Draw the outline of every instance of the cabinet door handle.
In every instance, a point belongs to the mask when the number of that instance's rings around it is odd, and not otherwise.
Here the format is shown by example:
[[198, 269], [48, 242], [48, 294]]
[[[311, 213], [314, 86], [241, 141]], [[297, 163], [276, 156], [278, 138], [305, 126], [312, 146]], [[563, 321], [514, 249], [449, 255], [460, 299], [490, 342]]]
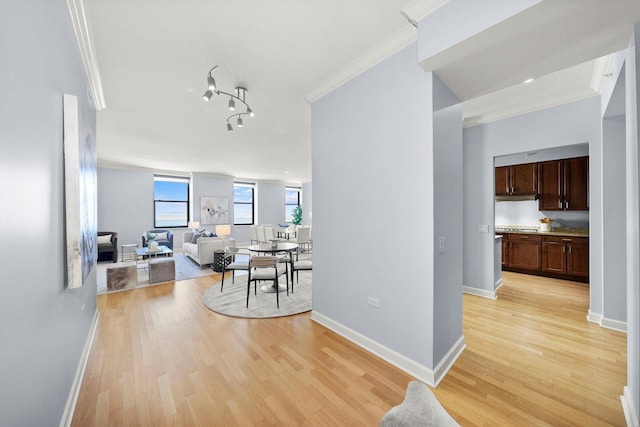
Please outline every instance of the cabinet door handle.
[[559, 201], [559, 209], [562, 209], [563, 207], [563, 203], [560, 199]]
[[567, 252], [566, 251], [566, 246], [563, 246], [563, 253]]
[[527, 239], [530, 237], [526, 236], [522, 236], [521, 239]]
[[572, 247], [573, 246], [569, 245], [569, 253], [572, 253]]
[[570, 242], [573, 240], [569, 238], [564, 238], [561, 240]]

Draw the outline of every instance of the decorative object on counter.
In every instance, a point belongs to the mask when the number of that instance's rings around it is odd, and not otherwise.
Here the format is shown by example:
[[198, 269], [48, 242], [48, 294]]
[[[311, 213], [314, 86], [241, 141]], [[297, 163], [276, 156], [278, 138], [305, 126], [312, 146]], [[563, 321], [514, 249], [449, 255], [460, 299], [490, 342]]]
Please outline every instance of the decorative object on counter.
[[540, 231], [544, 231], [548, 232], [551, 231], [551, 225], [554, 221], [553, 219], [546, 217], [544, 218], [542, 218], [539, 220], [541, 224], [540, 229]]

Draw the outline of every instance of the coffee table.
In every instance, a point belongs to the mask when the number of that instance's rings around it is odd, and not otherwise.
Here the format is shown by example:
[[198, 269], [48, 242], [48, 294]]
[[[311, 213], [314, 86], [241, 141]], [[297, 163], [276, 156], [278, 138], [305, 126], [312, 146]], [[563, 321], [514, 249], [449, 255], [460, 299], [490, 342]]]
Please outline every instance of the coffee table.
[[148, 247], [136, 248], [136, 255], [144, 260], [151, 257], [164, 256], [172, 256], [173, 252], [171, 249], [166, 246], [159, 246], [157, 251], [151, 251]]

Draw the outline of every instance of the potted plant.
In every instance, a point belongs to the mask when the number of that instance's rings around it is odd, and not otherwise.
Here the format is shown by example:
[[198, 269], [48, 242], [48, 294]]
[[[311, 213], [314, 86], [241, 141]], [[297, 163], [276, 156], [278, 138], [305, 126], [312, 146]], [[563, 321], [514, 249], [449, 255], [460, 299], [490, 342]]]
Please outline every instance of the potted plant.
[[293, 209], [292, 214], [292, 224], [296, 225], [301, 225], [302, 223], [302, 207], [299, 205]]
[[148, 250], [151, 251], [156, 251], [159, 249], [158, 244], [155, 240], [156, 239], [156, 235], [147, 231], [145, 236], [148, 243], [147, 242]]

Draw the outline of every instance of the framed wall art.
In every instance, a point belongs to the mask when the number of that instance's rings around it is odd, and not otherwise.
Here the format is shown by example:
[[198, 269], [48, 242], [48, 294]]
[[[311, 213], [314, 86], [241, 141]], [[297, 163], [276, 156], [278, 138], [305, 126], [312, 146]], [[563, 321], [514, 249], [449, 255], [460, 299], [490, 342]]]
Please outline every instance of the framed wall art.
[[229, 224], [229, 199], [222, 197], [201, 197], [201, 219], [200, 221], [201, 225]]

